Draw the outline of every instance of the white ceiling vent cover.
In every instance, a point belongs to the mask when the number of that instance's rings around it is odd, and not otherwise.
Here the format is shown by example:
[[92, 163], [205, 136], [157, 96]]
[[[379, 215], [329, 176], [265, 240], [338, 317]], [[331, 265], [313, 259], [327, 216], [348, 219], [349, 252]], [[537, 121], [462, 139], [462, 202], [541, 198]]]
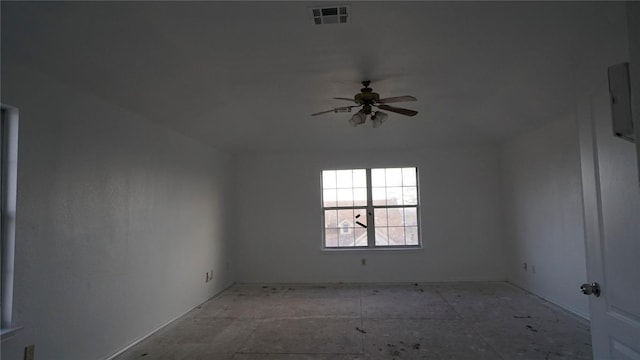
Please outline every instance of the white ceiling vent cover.
[[348, 5], [336, 5], [332, 6], [328, 6], [309, 8], [315, 25], [334, 24], [345, 24], [349, 22], [350, 8]]

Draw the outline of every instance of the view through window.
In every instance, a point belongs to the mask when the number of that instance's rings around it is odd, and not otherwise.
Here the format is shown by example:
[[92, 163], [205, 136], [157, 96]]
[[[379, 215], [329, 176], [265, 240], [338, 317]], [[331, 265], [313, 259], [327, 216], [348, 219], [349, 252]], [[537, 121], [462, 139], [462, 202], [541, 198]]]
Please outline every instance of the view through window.
[[383, 168], [336, 170], [322, 170], [322, 194], [324, 229], [324, 248], [389, 247], [416, 247], [420, 246], [417, 169], [413, 166], [403, 168]]
[[18, 110], [14, 108], [3, 105], [0, 108], [0, 208], [0, 270], [0, 315], [0, 336], [5, 338], [16, 330], [12, 325], [14, 255], [15, 243], [15, 225], [17, 182], [17, 162], [18, 120]]

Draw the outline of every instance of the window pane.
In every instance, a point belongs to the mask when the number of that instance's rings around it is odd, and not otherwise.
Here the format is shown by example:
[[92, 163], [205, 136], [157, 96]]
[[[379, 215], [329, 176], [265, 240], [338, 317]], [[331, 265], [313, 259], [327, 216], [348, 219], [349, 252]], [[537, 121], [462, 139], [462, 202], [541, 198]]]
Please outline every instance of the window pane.
[[353, 209], [347, 209], [343, 210], [337, 210], [338, 216], [338, 227], [342, 228], [346, 226], [347, 227], [353, 227], [354, 220]]
[[404, 215], [403, 208], [390, 208], [388, 209], [387, 210], [387, 225], [390, 226], [394, 226], [399, 227], [404, 225]]
[[354, 200], [354, 206], [366, 206], [367, 204], [367, 193], [366, 188], [354, 188], [353, 192]]
[[419, 243], [418, 232], [418, 228], [416, 227], [405, 227], [405, 237], [406, 245], [418, 245]]
[[367, 187], [366, 180], [366, 170], [362, 169], [357, 169], [359, 170], [353, 170], [353, 187], [358, 187], [365, 188]]
[[405, 245], [404, 234], [404, 227], [390, 227], [388, 228], [389, 238], [389, 245]]
[[337, 176], [337, 188], [350, 188], [353, 186], [352, 177], [352, 170], [339, 170], [336, 172]]
[[376, 227], [375, 236], [375, 245], [378, 246], [385, 246], [389, 245], [388, 238], [388, 229], [385, 227]]
[[415, 187], [404, 187], [403, 190], [403, 204], [406, 205], [417, 205], [417, 188]]
[[371, 171], [371, 175], [372, 187], [383, 187], [386, 185], [385, 180], [385, 169], [372, 169]]
[[328, 247], [334, 247], [338, 246], [338, 229], [325, 229], [325, 246]]
[[355, 209], [354, 212], [354, 228], [365, 228], [361, 225], [367, 226], [367, 218], [366, 214], [367, 210], [365, 209]]
[[349, 206], [349, 207], [353, 206], [353, 193], [352, 189], [338, 189], [337, 192], [337, 206]]
[[325, 210], [324, 214], [325, 214], [324, 222], [325, 224], [325, 228], [338, 228], [337, 215], [337, 210]]
[[374, 224], [376, 228], [385, 227], [387, 226], [387, 209], [374, 209]]
[[403, 182], [403, 186], [416, 186], [417, 184], [416, 169], [414, 168], [403, 168], [402, 170]]
[[355, 240], [355, 246], [368, 246], [367, 237], [367, 230], [364, 228], [357, 228], [354, 230]]
[[327, 189], [323, 190], [323, 206], [326, 207], [335, 207], [337, 204], [337, 191], [334, 189]]
[[403, 192], [402, 187], [387, 187], [386, 190], [386, 195], [387, 205], [402, 205], [402, 196]]
[[323, 187], [324, 189], [331, 188], [336, 188], [336, 171], [332, 170], [327, 170], [322, 172], [323, 183]]
[[342, 228], [339, 232], [338, 246], [342, 247], [352, 247], [355, 245], [354, 242], [354, 232], [352, 228], [349, 228], [349, 231], [343, 231]]
[[386, 185], [387, 187], [394, 186], [402, 186], [402, 169], [398, 168], [391, 168], [389, 169], [385, 169], [386, 171]]
[[415, 208], [404, 208], [404, 225], [407, 226], [417, 226], [417, 209]]
[[372, 188], [372, 202], [374, 206], [383, 206], [387, 205], [386, 198], [386, 193], [385, 188]]

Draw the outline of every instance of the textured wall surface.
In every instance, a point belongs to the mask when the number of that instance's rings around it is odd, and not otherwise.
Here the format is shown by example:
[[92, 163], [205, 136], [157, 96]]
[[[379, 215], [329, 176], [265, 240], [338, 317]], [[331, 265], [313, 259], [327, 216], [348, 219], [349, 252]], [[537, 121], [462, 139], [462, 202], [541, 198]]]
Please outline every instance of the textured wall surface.
[[[497, 150], [491, 147], [472, 147], [468, 148], [438, 148], [415, 151], [353, 153], [349, 152], [248, 154], [238, 157], [236, 174], [238, 210], [235, 219], [236, 238], [234, 259], [239, 269], [236, 282], [249, 282], [432, 281], [479, 280], [505, 280], [501, 237], [499, 171]], [[418, 166], [423, 250], [322, 251], [321, 196], [321, 170], [328, 169], [375, 167]], [[367, 259], [366, 266], [361, 264], [362, 257]]]
[[[636, 136], [636, 139], [640, 139], [640, 3], [628, 1], [627, 4], [627, 22], [629, 43], [630, 61], [630, 68], [633, 118]], [[639, 184], [640, 182], [640, 140], [636, 140], [636, 145], [638, 166]]]
[[[2, 343], [2, 359], [21, 360], [24, 346], [35, 343], [37, 359], [97, 359], [104, 358], [204, 301], [230, 284], [226, 221], [229, 186], [230, 163], [226, 155], [85, 93], [11, 63], [2, 62], [2, 101], [20, 108], [20, 127], [14, 325], [25, 327], [16, 337]], [[205, 283], [205, 272], [214, 270], [214, 281]]]
[[571, 118], [553, 123], [514, 139], [504, 146], [502, 157], [503, 165], [505, 242], [507, 251], [508, 279], [517, 285], [588, 318], [587, 298], [575, 290], [586, 280], [585, 248], [583, 227], [579, 151], [576, 120]]

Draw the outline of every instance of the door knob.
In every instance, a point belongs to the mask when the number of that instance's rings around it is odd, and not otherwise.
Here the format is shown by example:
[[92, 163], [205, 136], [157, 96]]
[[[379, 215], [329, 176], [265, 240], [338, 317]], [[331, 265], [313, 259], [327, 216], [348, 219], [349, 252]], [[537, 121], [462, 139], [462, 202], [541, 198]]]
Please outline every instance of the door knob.
[[598, 283], [594, 282], [590, 284], [583, 284], [580, 288], [583, 294], [588, 295], [593, 295], [597, 297], [601, 296], [600, 295], [600, 287]]

